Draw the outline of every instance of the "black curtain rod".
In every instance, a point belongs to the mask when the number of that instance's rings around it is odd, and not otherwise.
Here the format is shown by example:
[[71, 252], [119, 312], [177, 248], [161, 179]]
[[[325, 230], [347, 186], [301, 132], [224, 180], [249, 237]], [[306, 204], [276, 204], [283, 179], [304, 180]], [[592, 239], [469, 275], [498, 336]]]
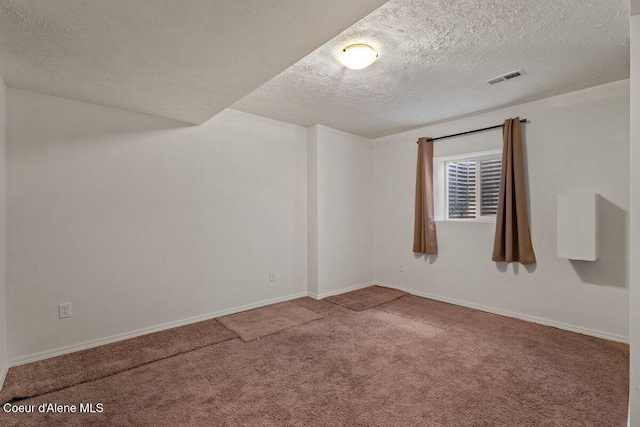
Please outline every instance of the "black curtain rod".
[[[502, 128], [504, 127], [504, 123], [500, 125], [499, 125], [478, 129], [464, 132], [448, 135], [435, 138], [432, 138], [433, 141], [450, 138], [469, 134], [486, 131], [495, 129]], [[521, 118], [520, 123], [526, 123], [528, 119], [522, 119]]]

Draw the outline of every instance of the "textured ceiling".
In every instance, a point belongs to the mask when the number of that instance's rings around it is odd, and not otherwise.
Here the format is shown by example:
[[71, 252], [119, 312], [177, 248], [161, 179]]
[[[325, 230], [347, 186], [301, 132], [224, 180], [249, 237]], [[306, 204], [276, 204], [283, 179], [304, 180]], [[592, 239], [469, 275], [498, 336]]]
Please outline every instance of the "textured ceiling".
[[195, 123], [202, 123], [278, 74], [385, 2], [385, 0], [333, 0], [311, 1], [289, 0], [186, 0], [174, 1], [152, 0], [0, 0], [0, 72], [8, 86]]
[[[629, 77], [629, 0], [422, 0], [392, 0], [387, 3], [237, 103], [231, 108], [305, 126], [320, 124], [368, 137], [377, 137], [480, 111], [555, 95], [623, 79]], [[380, 53], [379, 59], [367, 69], [357, 71], [346, 69], [336, 59], [343, 46], [362, 42], [374, 46]], [[492, 86], [483, 83], [488, 79], [521, 68], [527, 72], [524, 76]]]

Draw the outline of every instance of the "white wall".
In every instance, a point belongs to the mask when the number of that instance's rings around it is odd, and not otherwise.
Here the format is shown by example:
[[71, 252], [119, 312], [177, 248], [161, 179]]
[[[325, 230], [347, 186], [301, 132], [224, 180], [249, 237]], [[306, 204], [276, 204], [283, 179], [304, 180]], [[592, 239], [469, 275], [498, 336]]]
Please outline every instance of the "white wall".
[[[628, 338], [629, 84], [628, 80], [383, 138], [373, 141], [321, 126], [308, 129], [229, 110], [200, 127], [186, 127], [173, 121], [8, 88], [8, 299], [9, 359], [16, 363], [186, 321], [312, 292], [320, 297], [374, 281], [425, 295], [621, 340]], [[436, 136], [497, 123], [515, 114], [530, 120], [525, 129], [533, 241], [539, 264], [532, 268], [490, 262], [494, 225], [438, 222], [439, 256], [417, 259], [412, 252], [416, 138], [420, 136]], [[555, 207], [557, 194], [595, 192], [602, 194], [602, 258], [594, 263], [564, 261], [555, 256]], [[499, 131], [435, 143], [436, 156], [501, 147]], [[57, 304], [72, 301], [73, 318], [57, 320]], [[276, 282], [269, 282], [269, 270], [276, 270]]]
[[[621, 81], [602, 86], [448, 122], [374, 140], [374, 180], [375, 278], [377, 282], [448, 301], [538, 321], [617, 340], [627, 340], [629, 335], [628, 225], [629, 213], [629, 81]], [[532, 239], [538, 262], [534, 267], [491, 262], [495, 224], [437, 222], [439, 254], [428, 258], [416, 257], [412, 252], [415, 176], [416, 139], [421, 136], [435, 137], [502, 123], [505, 118], [517, 116], [531, 120], [524, 127]], [[601, 258], [594, 263], [559, 259], [556, 254], [556, 202], [558, 194], [601, 193]], [[492, 131], [434, 143], [435, 156], [498, 148], [503, 144], [500, 131]], [[405, 263], [405, 273], [399, 272], [399, 263]]]
[[316, 164], [308, 168], [316, 174], [310, 174], [310, 180], [315, 180], [316, 201], [308, 205], [310, 209], [317, 208], [317, 291], [310, 290], [316, 297], [323, 297], [352, 288], [371, 283], [373, 278], [373, 232], [372, 203], [373, 199], [372, 180], [372, 151], [371, 140], [322, 126], [317, 125], [309, 128], [309, 140], [310, 146], [309, 159]]
[[7, 307], [6, 296], [6, 159], [5, 155], [6, 127], [6, 85], [0, 75], [0, 387], [1, 389], [8, 367], [7, 336], [7, 324], [6, 311]]
[[[631, 238], [631, 297], [630, 302], [631, 306], [630, 333], [631, 348], [630, 407], [630, 426], [640, 426], [640, 167], [637, 166], [640, 161], [640, 115], [640, 15], [631, 16], [631, 143], [630, 147], [632, 168], [631, 169], [631, 216], [630, 220]], [[632, 10], [636, 13], [640, 13], [640, 2], [632, 2]]]
[[[8, 92], [8, 299], [9, 359], [14, 363], [54, 354], [96, 340], [121, 337], [135, 331], [293, 296], [306, 295], [306, 186], [306, 129], [228, 109], [202, 126], [188, 127], [172, 121], [10, 88]], [[57, 318], [58, 303], [72, 302], [72, 318], [61, 320]], [[269, 282], [270, 270], [276, 271], [276, 282]]]
[[318, 286], [318, 185], [318, 165], [317, 146], [318, 126], [315, 125], [308, 128], [307, 133], [307, 225], [307, 282], [308, 292], [316, 297], [319, 295]]

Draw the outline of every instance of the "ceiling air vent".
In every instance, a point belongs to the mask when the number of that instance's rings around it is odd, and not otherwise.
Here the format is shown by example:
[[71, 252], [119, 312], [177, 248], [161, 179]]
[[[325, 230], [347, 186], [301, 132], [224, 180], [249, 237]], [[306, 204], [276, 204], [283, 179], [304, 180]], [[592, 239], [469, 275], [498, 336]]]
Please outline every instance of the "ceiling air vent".
[[497, 77], [487, 80], [487, 83], [491, 85], [508, 80], [518, 77], [526, 73], [521, 69], [519, 70], [507, 73]]

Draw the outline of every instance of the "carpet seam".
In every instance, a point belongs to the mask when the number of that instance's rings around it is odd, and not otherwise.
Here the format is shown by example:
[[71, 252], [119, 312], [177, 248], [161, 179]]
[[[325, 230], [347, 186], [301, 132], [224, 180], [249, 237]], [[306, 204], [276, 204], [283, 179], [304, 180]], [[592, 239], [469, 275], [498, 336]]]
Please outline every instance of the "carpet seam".
[[27, 399], [39, 397], [80, 385], [97, 381], [139, 368], [150, 364], [182, 355], [198, 350], [216, 345], [236, 339], [242, 340], [236, 333], [236, 336], [215, 343], [197, 347], [187, 351], [181, 352], [165, 357], [164, 357], [135, 366], [93, 379], [83, 381], [67, 386], [53, 389], [47, 392], [15, 397], [3, 403], [11, 403]]
[[379, 306], [394, 301], [398, 299], [406, 296], [410, 294], [405, 293], [405, 295], [401, 295], [388, 301], [385, 301], [370, 307], [365, 308], [360, 310], [355, 309], [346, 305], [341, 304], [337, 302], [330, 301], [328, 301], [340, 306], [351, 310], [357, 312], [362, 312], [370, 309], [374, 309]]
[[[391, 368], [389, 367], [384, 367], [373, 374], [365, 378], [360, 384], [354, 385], [348, 389], [340, 392], [342, 394], [350, 392], [358, 388], [363, 386], [367, 381], [374, 377], [379, 375], [383, 372]], [[400, 362], [394, 362], [393, 365], [394, 365]]]
[[205, 376], [203, 375], [201, 370], [190, 361], [188, 357], [187, 360], [187, 362], [191, 368], [197, 371], [199, 377], [200, 377], [205, 380], [208, 385], [208, 386], [210, 389], [213, 385], [209, 379]]
[[376, 308], [380, 306], [375, 306], [377, 307], [372, 307], [372, 309], [399, 317], [405, 319], [412, 320], [429, 326], [444, 330], [447, 330], [452, 327], [461, 323], [460, 321], [456, 321], [445, 327], [434, 325], [421, 320], [414, 319], [410, 317], [401, 315], [396, 313], [394, 313], [378, 308]]
[[237, 334], [239, 339], [246, 343], [252, 342], [260, 339], [261, 338], [267, 337], [296, 327], [308, 324], [312, 322], [324, 319], [326, 316], [315, 313], [322, 317], [317, 319], [313, 319], [306, 322], [295, 325], [273, 332], [269, 334], [257, 337], [250, 340], [245, 340], [238, 334], [234, 331], [233, 332]]
[[[9, 400], [1, 403], [11, 403], [26, 399], [35, 398], [66, 389], [83, 384], [97, 381], [153, 363], [168, 359], [195, 351], [204, 348], [209, 347], [228, 341], [235, 339], [238, 339], [244, 343], [254, 341], [263, 337], [257, 337], [252, 340], [246, 341], [236, 332], [232, 330], [222, 323], [219, 319], [214, 319], [225, 329], [236, 336], [231, 337], [215, 343], [197, 347], [181, 352], [149, 361], [141, 364], [106, 375], [72, 384], [67, 386], [54, 388], [48, 391], [40, 393], [21, 395], [15, 396]], [[274, 332], [274, 333], [263, 336], [264, 337], [299, 326], [307, 324], [313, 321], [325, 318], [325, 316], [310, 310], [309, 311], [321, 317], [317, 319], [313, 319], [307, 322]], [[258, 308], [247, 311], [257, 310]], [[299, 305], [298, 305], [300, 308], [305, 308]]]
[[[344, 392], [352, 391], [357, 388], [362, 386], [369, 380], [374, 377], [391, 368], [391, 366], [397, 365], [404, 362], [399, 361], [395, 361], [389, 366], [383, 368], [379, 370], [375, 373], [371, 375], [366, 378], [359, 384], [351, 387]], [[442, 330], [439, 333], [429, 338], [425, 339], [426, 343], [432, 341], [446, 333], [447, 329], [443, 328], [439, 328], [419, 321], [417, 322]], [[404, 347], [393, 343], [396, 348], [401, 349]], [[396, 316], [403, 319], [414, 320], [409, 318], [402, 316]], [[377, 310], [389, 314], [394, 315], [393, 313], [389, 313], [382, 310]], [[375, 309], [375, 307], [372, 308]]]

